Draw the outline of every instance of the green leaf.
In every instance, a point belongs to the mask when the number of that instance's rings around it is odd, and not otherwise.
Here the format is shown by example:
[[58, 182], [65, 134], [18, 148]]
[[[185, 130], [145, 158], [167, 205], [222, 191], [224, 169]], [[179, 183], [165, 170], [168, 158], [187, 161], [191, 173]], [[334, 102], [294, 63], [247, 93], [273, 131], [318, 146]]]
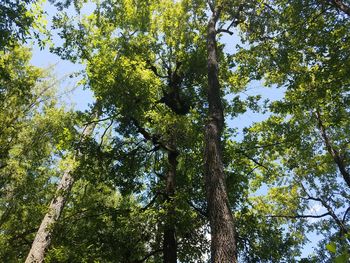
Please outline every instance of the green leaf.
[[332, 253], [336, 253], [336, 244], [333, 242], [330, 243], [326, 245], [326, 249]]
[[336, 263], [347, 263], [349, 258], [349, 257], [348, 255], [344, 253], [345, 254], [342, 254], [336, 257], [334, 261]]

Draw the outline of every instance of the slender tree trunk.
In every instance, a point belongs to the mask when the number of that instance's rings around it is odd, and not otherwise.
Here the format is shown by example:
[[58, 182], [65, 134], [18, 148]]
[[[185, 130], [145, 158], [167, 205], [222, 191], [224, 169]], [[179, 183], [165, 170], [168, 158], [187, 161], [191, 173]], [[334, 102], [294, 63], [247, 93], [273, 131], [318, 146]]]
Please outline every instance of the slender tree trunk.
[[178, 154], [175, 150], [173, 151], [168, 151], [168, 155], [169, 169], [167, 173], [166, 180], [166, 187], [167, 209], [166, 219], [164, 228], [163, 255], [163, 263], [177, 263], [177, 245], [175, 223], [175, 211], [173, 199], [175, 194], [176, 188], [176, 181], [177, 158]]
[[327, 150], [330, 155], [331, 155], [341, 174], [348, 187], [350, 187], [350, 175], [347, 169], [347, 166], [344, 159], [345, 159], [339, 151], [333, 147], [331, 140], [328, 135], [325, 127], [323, 124], [320, 112], [316, 110], [316, 118], [318, 122], [318, 128], [320, 129], [321, 135]]
[[208, 90], [209, 116], [205, 131], [205, 170], [207, 198], [210, 225], [211, 229], [211, 262], [218, 263], [222, 263], [237, 262], [236, 255], [235, 227], [234, 220], [229, 204], [227, 193], [225, 178], [222, 160], [221, 137], [224, 125], [224, 118], [223, 109], [220, 92], [220, 86], [218, 74], [218, 63], [216, 33], [216, 24], [220, 14], [220, 7], [212, 9], [213, 13], [209, 21], [207, 31], [208, 79]]
[[[48, 211], [45, 215], [38, 230], [34, 240], [30, 251], [25, 262], [26, 263], [40, 263], [44, 261], [45, 253], [51, 242], [52, 235], [54, 227], [58, 220], [61, 215], [69, 194], [74, 183], [74, 179], [73, 174], [74, 170], [73, 165], [66, 169], [59, 183], [54, 197], [50, 204]], [[85, 126], [84, 130], [81, 137], [81, 142], [88, 137], [90, 137], [96, 125], [96, 122], [91, 122]], [[74, 158], [78, 157], [80, 154], [79, 150], [77, 150]], [[94, 114], [98, 116], [99, 112], [96, 111]]]

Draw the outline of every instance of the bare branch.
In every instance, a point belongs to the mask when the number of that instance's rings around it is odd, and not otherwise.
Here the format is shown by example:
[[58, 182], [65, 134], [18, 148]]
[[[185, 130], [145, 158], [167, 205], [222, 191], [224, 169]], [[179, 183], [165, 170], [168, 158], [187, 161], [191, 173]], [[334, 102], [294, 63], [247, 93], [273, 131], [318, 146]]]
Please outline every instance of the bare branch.
[[328, 212], [320, 215], [298, 215], [300, 214], [294, 215], [268, 215], [265, 217], [276, 218], [289, 218], [293, 219], [302, 218], [321, 218], [326, 216], [330, 216], [331, 214]]
[[329, 214], [333, 219], [336, 223], [340, 229], [342, 233], [347, 233], [348, 231], [345, 225], [344, 226], [344, 222], [341, 221], [335, 213], [331, 206], [324, 200], [323, 199], [311, 196], [306, 190], [306, 189], [301, 182], [301, 184], [302, 188], [307, 196], [308, 196], [307, 198], [301, 197], [300, 198], [302, 199], [315, 201], [319, 202], [325, 207]]
[[113, 124], [113, 120], [111, 120], [111, 122], [107, 127], [103, 133], [101, 137], [101, 139], [99, 147], [100, 149], [103, 143], [104, 137], [109, 129]]
[[227, 29], [220, 29], [216, 32], [219, 33], [228, 33], [229, 35], [233, 35], [233, 32]]
[[255, 159], [246, 154], [242, 151], [239, 151], [239, 153], [240, 153], [247, 158], [253, 162], [257, 165], [264, 168], [264, 169], [268, 170], [270, 169]]
[[102, 119], [93, 120], [85, 123], [82, 125], [86, 125], [85, 126], [89, 124], [102, 122], [108, 120], [110, 120], [116, 117], [118, 115], [112, 115], [114, 116], [110, 116]]
[[146, 139], [144, 140], [150, 141], [152, 142], [154, 146], [159, 146], [163, 148], [164, 150], [174, 152], [175, 150], [162, 142], [157, 134], [152, 134], [142, 127], [135, 118], [132, 117], [130, 118], [134, 125], [137, 129], [140, 134]]
[[154, 74], [160, 78], [166, 79], [167, 77], [168, 76], [164, 76], [160, 74], [159, 74], [157, 69], [156, 66], [155, 66], [148, 60], [146, 60], [146, 64], [148, 65], [148, 69], [150, 69]]
[[243, 10], [243, 4], [242, 4], [240, 5], [239, 6], [237, 12], [233, 17], [231, 22], [227, 28], [226, 29], [222, 28], [218, 29], [217, 33], [227, 33], [231, 35], [234, 33], [230, 30], [232, 26], [236, 26], [244, 21], [245, 20], [240, 19], [240, 15]]

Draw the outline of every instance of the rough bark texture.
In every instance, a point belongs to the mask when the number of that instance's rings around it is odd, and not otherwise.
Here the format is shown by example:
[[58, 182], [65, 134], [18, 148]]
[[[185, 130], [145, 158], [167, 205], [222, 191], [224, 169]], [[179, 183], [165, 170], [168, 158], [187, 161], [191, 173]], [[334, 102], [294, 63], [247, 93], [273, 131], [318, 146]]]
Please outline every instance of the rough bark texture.
[[177, 245], [175, 223], [174, 221], [175, 217], [175, 210], [173, 205], [173, 199], [175, 194], [175, 190], [177, 162], [176, 158], [178, 154], [176, 151], [168, 151], [168, 155], [169, 169], [167, 173], [166, 180], [166, 194], [167, 198], [168, 206], [165, 225], [164, 230], [163, 253], [163, 263], [177, 263]]
[[224, 121], [223, 109], [220, 92], [220, 85], [218, 75], [218, 64], [216, 34], [216, 24], [220, 14], [220, 8], [215, 8], [208, 24], [207, 35], [208, 75], [208, 91], [209, 117], [205, 132], [205, 165], [206, 185], [208, 209], [211, 232], [211, 262], [220, 263], [228, 263], [237, 262], [236, 255], [235, 229], [234, 224], [234, 219], [229, 206], [222, 160], [221, 137], [223, 131]]
[[67, 194], [70, 190], [74, 182], [74, 180], [71, 174], [72, 169], [67, 169], [64, 174], [58, 186], [57, 193], [53, 200], [51, 201], [48, 212], [46, 213], [33, 242], [31, 249], [25, 262], [28, 263], [35, 262], [35, 263], [44, 261], [45, 252], [51, 243], [51, 239], [53, 227], [57, 221], [62, 211], [65, 204]]
[[[64, 173], [58, 186], [54, 197], [50, 204], [48, 211], [45, 215], [38, 230], [34, 240], [30, 251], [26, 259], [25, 263], [39, 263], [43, 262], [45, 257], [45, 253], [47, 249], [50, 245], [52, 236], [53, 229], [59, 218], [62, 212], [68, 196], [72, 187], [74, 183], [74, 178], [72, 174], [74, 168], [69, 166]], [[96, 122], [92, 122], [86, 126], [83, 132], [81, 140], [82, 141], [91, 135], [96, 125]], [[77, 157], [80, 153], [78, 150], [76, 154]]]

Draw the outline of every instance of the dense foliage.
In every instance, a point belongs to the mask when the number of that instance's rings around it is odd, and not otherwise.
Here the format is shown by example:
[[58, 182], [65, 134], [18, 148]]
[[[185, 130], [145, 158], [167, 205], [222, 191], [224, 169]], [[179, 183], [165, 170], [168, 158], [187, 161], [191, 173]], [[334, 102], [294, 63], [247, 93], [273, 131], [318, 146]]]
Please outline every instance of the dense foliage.
[[[50, 69], [40, 69], [30, 64], [31, 51], [21, 44], [31, 33], [45, 30], [42, 8], [37, 1], [6, 1], [0, 4], [0, 122], [0, 261], [7, 262], [304, 262], [345, 262], [349, 261], [350, 172], [349, 167], [350, 95], [349, 1], [321, 1], [285, 0], [263, 1], [118, 0], [78, 1], [56, 1], [57, 12], [50, 16], [54, 38], [50, 51], [67, 60], [84, 65], [80, 84], [93, 92], [95, 101], [85, 113], [66, 108], [55, 90], [60, 88]], [[238, 259], [224, 257], [220, 249], [231, 246], [223, 237], [210, 241], [224, 224], [232, 229], [234, 243], [231, 249]], [[269, 95], [272, 89], [284, 94], [281, 100]], [[248, 116], [261, 121], [237, 123]], [[216, 216], [228, 208], [229, 216]], [[306, 250], [310, 241], [316, 250]], [[225, 123], [219, 122], [221, 113]], [[217, 147], [217, 155], [210, 154]]]

